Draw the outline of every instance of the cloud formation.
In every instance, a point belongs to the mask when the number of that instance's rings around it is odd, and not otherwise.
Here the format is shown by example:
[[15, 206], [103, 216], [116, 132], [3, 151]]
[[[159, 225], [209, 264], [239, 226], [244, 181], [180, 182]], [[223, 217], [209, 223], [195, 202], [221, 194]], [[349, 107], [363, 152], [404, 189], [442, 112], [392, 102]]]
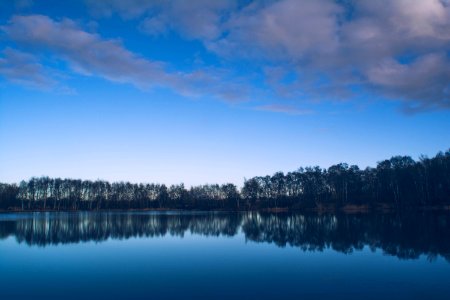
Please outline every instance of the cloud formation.
[[108, 1], [88, 1], [92, 7], [106, 15], [115, 12], [125, 18], [141, 18], [140, 29], [154, 36], [169, 31], [178, 32], [182, 37], [201, 40], [208, 50], [229, 61], [246, 60], [265, 69], [275, 66], [283, 68], [285, 73], [295, 73], [296, 80], [289, 82], [274, 82], [267, 77], [268, 87], [282, 92], [279, 96], [288, 95], [302, 99], [322, 94], [325, 98], [350, 99], [356, 88], [372, 91], [375, 95], [402, 101], [406, 110], [411, 111], [449, 108], [450, 30], [450, 6], [448, 0], [345, 0], [341, 1], [323, 0], [292, 0], [235, 2], [231, 1], [165, 1], [135, 0], [127, 2], [112, 0]]
[[328, 101], [357, 100], [360, 92], [379, 98], [400, 101], [405, 112], [450, 109], [450, 4], [448, 0], [250, 0], [244, 1], [210, 0], [131, 0], [127, 1], [113, 0], [96, 1], [85, 0], [91, 17], [106, 18], [116, 15], [120, 17], [114, 22], [133, 22], [141, 33], [162, 39], [178, 34], [179, 39], [196, 40], [204, 47], [200, 52], [216, 59], [212, 64], [207, 58], [191, 72], [179, 71], [176, 64], [154, 60], [129, 50], [118, 39], [108, 39], [84, 29], [82, 24], [67, 18], [57, 19], [42, 15], [13, 16], [0, 30], [6, 38], [15, 42], [0, 54], [0, 75], [10, 80], [31, 86], [50, 88], [59, 81], [43, 61], [42, 56], [51, 55], [65, 62], [72, 71], [89, 76], [98, 76], [114, 82], [131, 84], [142, 89], [164, 87], [188, 96], [211, 95], [229, 101], [241, 101], [258, 92], [257, 99], [273, 99], [269, 106], [282, 107], [294, 101]]
[[139, 87], [144, 88], [160, 83], [165, 82], [170, 85], [176, 85], [177, 78], [166, 73], [162, 64], [158, 62], [153, 62], [138, 56], [127, 50], [116, 40], [104, 40], [98, 35], [81, 30], [76, 23], [68, 19], [58, 22], [53, 20], [46, 16], [38, 15], [30, 16], [14, 16], [7, 25], [1, 27], [2, 31], [18, 44], [37, 51], [43, 51], [50, 50], [59, 57], [68, 62], [73, 69], [80, 73], [87, 75], [97, 75], [113, 81], [131, 83]]
[[232, 12], [237, 6], [237, 0], [197, 0], [193, 1], [177, 0], [168, 1], [156, 0], [131, 0], [127, 1], [115, 0], [95, 1], [97, 0], [85, 0], [93, 15], [104, 17], [110, 16], [115, 13], [126, 19], [142, 17], [140, 29], [150, 35], [162, 35], [171, 30], [179, 31], [184, 37], [191, 38], [210, 39], [217, 38], [221, 33], [220, 25], [225, 18], [227, 14]]
[[44, 66], [32, 55], [11, 48], [7, 48], [2, 51], [0, 58], [0, 75], [6, 77], [12, 82], [25, 85], [34, 88], [46, 90], [53, 88], [56, 84], [56, 81], [51, 78], [47, 73]]
[[[46, 16], [40, 15], [31, 15], [29, 16], [13, 16], [6, 25], [0, 27], [1, 31], [17, 44], [38, 54], [50, 51], [53, 55], [67, 63], [76, 72], [88, 76], [98, 76], [114, 82], [129, 83], [143, 89], [158, 87], [170, 88], [183, 95], [198, 96], [208, 93], [225, 100], [233, 101], [242, 100], [246, 93], [235, 92], [240, 84], [224, 81], [225, 75], [217, 70], [211, 68], [190, 72], [169, 72], [167, 66], [162, 62], [147, 59], [126, 49], [119, 40], [102, 39], [99, 35], [85, 31], [80, 26], [70, 19], [56, 21]], [[22, 80], [31, 81], [41, 86], [45, 83], [41, 65], [39, 64], [37, 55], [14, 53], [7, 49], [5, 57], [0, 61], [3, 76], [13, 80], [19, 80], [21, 75], [28, 73], [28, 79], [22, 76]]]
[[[357, 86], [372, 90], [383, 96], [404, 101], [406, 110], [450, 108], [448, 94], [450, 79], [449, 75], [450, 65], [448, 54], [450, 50], [450, 10], [447, 4], [438, 0], [402, 1], [352, 1], [347, 7], [332, 1], [305, 1], [285, 0], [255, 7], [247, 8], [228, 20], [224, 25], [229, 34], [221, 39], [206, 42], [210, 49], [220, 55], [245, 57], [262, 60], [269, 64], [285, 64], [287, 70], [294, 70], [299, 78], [292, 86], [292, 90], [312, 91], [317, 87], [329, 89], [332, 95]], [[351, 10], [353, 16], [348, 16]]]
[[306, 115], [311, 114], [314, 112], [311, 110], [304, 110], [297, 108], [293, 106], [287, 105], [274, 104], [271, 104], [267, 105], [263, 105], [255, 107], [256, 110], [273, 112], [289, 114], [290, 115]]

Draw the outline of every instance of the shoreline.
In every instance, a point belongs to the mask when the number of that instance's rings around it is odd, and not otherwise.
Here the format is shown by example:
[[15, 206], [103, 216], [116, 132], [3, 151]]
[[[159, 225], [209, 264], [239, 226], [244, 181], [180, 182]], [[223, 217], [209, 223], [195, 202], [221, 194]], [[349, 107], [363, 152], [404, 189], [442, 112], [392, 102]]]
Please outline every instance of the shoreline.
[[154, 208], [132, 209], [93, 209], [89, 210], [75, 209], [71, 210], [39, 209], [21, 210], [23, 209], [7, 209], [9, 210], [0, 209], [0, 213], [11, 213], [60, 212], [254, 212], [277, 213], [333, 213], [356, 214], [382, 213], [413, 212], [423, 212], [450, 211], [450, 205], [436, 206], [424, 206], [407, 209], [398, 209], [390, 205], [384, 204], [378, 204], [374, 207], [370, 207], [367, 205], [346, 205], [342, 207], [336, 208], [335, 205], [320, 205], [316, 207], [304, 208], [298, 208], [294, 209], [290, 208], [266, 208], [244, 209], [191, 209], [169, 208]]

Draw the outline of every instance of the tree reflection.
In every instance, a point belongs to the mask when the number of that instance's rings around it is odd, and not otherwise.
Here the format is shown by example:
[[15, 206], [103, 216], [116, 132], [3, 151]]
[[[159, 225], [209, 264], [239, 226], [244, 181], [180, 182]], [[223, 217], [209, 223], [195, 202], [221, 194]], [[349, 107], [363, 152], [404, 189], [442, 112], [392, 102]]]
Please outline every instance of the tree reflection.
[[280, 214], [253, 212], [241, 213], [113, 213], [81, 212], [77, 213], [39, 213], [12, 215], [6, 219], [0, 219], [0, 239], [14, 236], [18, 243], [25, 243], [31, 246], [43, 246], [93, 241], [100, 242], [110, 239], [126, 239], [134, 237], [144, 237], [148, 238], [168, 235], [182, 237], [187, 233], [206, 236], [235, 236], [241, 229], [247, 240], [260, 243], [273, 243], [280, 247], [291, 246], [306, 251], [321, 251], [329, 249], [344, 253], [351, 253], [367, 246], [373, 250], [380, 249], [386, 254], [405, 259], [414, 259], [426, 254], [430, 260], [442, 255], [450, 263], [450, 215], [442, 213], [427, 213], [400, 215], [392, 214], [361, 214], [357, 215], [345, 214], [304, 214], [284, 213]]

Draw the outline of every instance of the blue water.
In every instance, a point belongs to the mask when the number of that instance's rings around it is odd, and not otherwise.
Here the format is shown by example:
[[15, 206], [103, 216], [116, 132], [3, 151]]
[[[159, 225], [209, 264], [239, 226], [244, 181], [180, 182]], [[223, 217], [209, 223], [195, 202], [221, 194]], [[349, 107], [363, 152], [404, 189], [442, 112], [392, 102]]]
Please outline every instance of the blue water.
[[450, 235], [450, 219], [445, 215], [396, 216], [392, 215], [369, 216], [365, 215], [321, 215], [233, 213], [33, 213], [0, 215], [0, 299], [7, 299], [219, 299], [306, 299], [330, 298], [355, 299], [450, 299]]

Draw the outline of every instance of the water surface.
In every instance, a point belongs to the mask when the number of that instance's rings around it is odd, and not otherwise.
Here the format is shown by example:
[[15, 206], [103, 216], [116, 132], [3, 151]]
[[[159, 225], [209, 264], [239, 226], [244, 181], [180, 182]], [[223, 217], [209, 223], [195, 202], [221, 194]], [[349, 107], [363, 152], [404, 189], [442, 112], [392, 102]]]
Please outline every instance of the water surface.
[[81, 212], [77, 213], [36, 213], [0, 214], [0, 290], [2, 299], [178, 299], [183, 298], [228, 299], [232, 297], [250, 299], [298, 299], [302, 298], [391, 299], [450, 299], [450, 215], [443, 213], [427, 213], [410, 215], [384, 214], [365, 215], [236, 213], [150, 212]]

